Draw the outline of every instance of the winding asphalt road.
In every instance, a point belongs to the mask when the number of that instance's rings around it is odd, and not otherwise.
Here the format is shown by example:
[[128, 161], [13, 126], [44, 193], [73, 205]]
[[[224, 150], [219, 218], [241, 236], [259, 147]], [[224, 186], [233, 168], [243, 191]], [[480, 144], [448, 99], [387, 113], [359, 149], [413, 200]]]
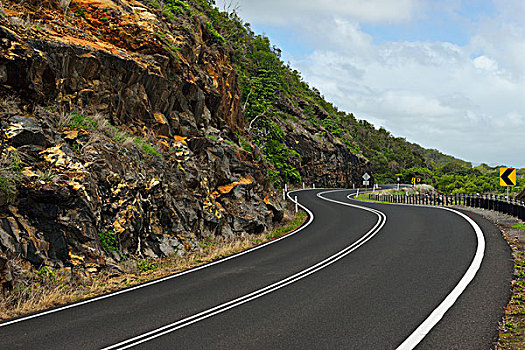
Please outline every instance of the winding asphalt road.
[[[215, 264], [153, 283], [46, 313], [0, 323], [0, 349], [120, 349], [131, 347], [142, 349], [396, 349], [415, 331], [457, 286], [475, 259], [479, 241], [471, 224], [463, 217], [450, 211], [437, 208], [362, 203], [346, 198], [353, 190], [305, 190], [296, 192], [300, 203], [313, 212], [313, 220], [301, 230], [278, 241]], [[474, 278], [443, 317], [418, 344], [416, 349], [490, 349], [497, 334], [498, 321], [508, 300], [512, 265], [510, 250], [497, 229], [481, 217], [466, 212], [482, 228], [485, 245], [482, 263]]]

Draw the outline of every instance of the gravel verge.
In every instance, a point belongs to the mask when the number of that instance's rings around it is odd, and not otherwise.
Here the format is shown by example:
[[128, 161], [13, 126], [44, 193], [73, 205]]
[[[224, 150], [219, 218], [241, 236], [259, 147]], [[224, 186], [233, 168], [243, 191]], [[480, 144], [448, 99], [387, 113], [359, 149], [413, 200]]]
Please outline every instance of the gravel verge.
[[506, 307], [499, 325], [499, 334], [498, 339], [494, 346], [494, 350], [521, 350], [525, 349], [525, 231], [524, 226], [517, 228], [524, 223], [515, 217], [505, 214], [493, 211], [477, 208], [458, 206], [458, 208], [478, 214], [494, 224], [500, 231], [512, 249], [514, 261], [514, 274], [511, 286], [512, 295]]

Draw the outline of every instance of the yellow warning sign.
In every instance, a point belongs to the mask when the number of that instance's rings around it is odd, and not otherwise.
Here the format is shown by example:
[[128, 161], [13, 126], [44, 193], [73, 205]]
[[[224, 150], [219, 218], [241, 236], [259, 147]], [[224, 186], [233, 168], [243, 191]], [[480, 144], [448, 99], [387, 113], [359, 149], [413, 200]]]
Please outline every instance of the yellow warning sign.
[[503, 186], [507, 187], [516, 186], [516, 168], [500, 168], [500, 185]]

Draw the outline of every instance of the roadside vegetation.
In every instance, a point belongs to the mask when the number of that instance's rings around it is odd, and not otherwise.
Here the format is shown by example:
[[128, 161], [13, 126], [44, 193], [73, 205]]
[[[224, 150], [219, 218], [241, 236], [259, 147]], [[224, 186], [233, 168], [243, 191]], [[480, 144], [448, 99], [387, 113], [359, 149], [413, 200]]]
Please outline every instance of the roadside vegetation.
[[[0, 319], [6, 319], [41, 310], [78, 301], [164, 277], [211, 262], [243, 251], [264, 243], [281, 237], [292, 232], [304, 223], [307, 217], [306, 213], [300, 212], [294, 216], [284, 221], [283, 225], [258, 235], [243, 235], [226, 238], [221, 236], [215, 237], [207, 237], [202, 240], [199, 249], [182, 255], [175, 254], [166, 258], [135, 260], [124, 260], [119, 266], [115, 266], [112, 270], [86, 272], [82, 270], [73, 268], [66, 268], [58, 270], [45, 266], [34, 272], [19, 260], [14, 259], [8, 262], [12, 267], [14, 283], [13, 289], [4, 293], [0, 301]], [[104, 249], [114, 250], [112, 232], [101, 234], [104, 240]]]
[[496, 225], [501, 229], [513, 252], [514, 264], [514, 274], [511, 286], [512, 294], [509, 302], [505, 309], [504, 315], [499, 327], [499, 337], [494, 350], [519, 350], [524, 349], [525, 339], [525, 243], [525, 224], [515, 219], [511, 221], [518, 222], [511, 225], [500, 223]]
[[381, 194], [388, 195], [401, 195], [424, 194], [429, 194], [436, 193], [435, 188], [429, 185], [424, 184], [414, 185], [416, 186], [410, 187], [400, 188], [399, 190], [395, 189], [380, 190], [369, 192], [361, 192], [355, 199], [367, 202], [383, 203], [384, 202], [373, 200], [374, 199], [369, 199], [369, 195]]

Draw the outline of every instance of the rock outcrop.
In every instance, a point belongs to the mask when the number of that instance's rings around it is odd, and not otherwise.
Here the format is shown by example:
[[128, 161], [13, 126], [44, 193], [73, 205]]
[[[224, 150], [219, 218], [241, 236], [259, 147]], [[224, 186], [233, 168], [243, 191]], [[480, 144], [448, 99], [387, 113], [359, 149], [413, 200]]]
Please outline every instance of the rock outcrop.
[[235, 72], [228, 62], [227, 52], [215, 43], [204, 21], [196, 17], [183, 24], [162, 20], [137, 1], [84, 1], [72, 3], [65, 15], [54, 1], [3, 2], [5, 15], [0, 20], [1, 135], [4, 189], [0, 198], [0, 248], [5, 258], [20, 256], [37, 267], [43, 264], [95, 268], [116, 262], [125, 257], [156, 257], [185, 252], [198, 246], [198, 240], [211, 235], [233, 235], [243, 233], [260, 233], [282, 219], [284, 211], [270, 190], [264, 162], [236, 145], [237, 135], [245, 132], [244, 116], [241, 112]]
[[[200, 240], [210, 235], [230, 235], [260, 233], [283, 219], [283, 207], [268, 178], [269, 168], [258, 149], [251, 143], [241, 103], [236, 71], [231, 65], [228, 47], [220, 43], [225, 39], [214, 30], [203, 10], [203, 1], [169, 1], [160, 9], [157, 1], [115, 0], [27, 0], [23, 2], [5, 0], [0, 8], [0, 272], [8, 284], [7, 260], [18, 256], [36, 266], [77, 266], [94, 269], [113, 264], [124, 258], [158, 257], [179, 254], [198, 247]], [[352, 153], [346, 145], [323, 129], [302, 122], [302, 112], [288, 101], [282, 100], [289, 114], [298, 116], [298, 122], [279, 121], [287, 147], [296, 151], [300, 156], [289, 160], [308, 184], [330, 187], [350, 186], [361, 181], [360, 177], [368, 168], [367, 160]], [[314, 110], [322, 118], [323, 110]]]
[[300, 172], [302, 181], [310, 185], [315, 185], [316, 187], [337, 188], [346, 188], [354, 186], [358, 187], [362, 186], [362, 176], [366, 172], [370, 173], [368, 160], [361, 156], [353, 153], [349, 150], [348, 146], [339, 139], [332, 136], [322, 128], [315, 128], [306, 122], [293, 122], [289, 123], [284, 123], [283, 128], [286, 134], [286, 143], [289, 148], [297, 152], [300, 156], [300, 160], [296, 160], [294, 165]]

